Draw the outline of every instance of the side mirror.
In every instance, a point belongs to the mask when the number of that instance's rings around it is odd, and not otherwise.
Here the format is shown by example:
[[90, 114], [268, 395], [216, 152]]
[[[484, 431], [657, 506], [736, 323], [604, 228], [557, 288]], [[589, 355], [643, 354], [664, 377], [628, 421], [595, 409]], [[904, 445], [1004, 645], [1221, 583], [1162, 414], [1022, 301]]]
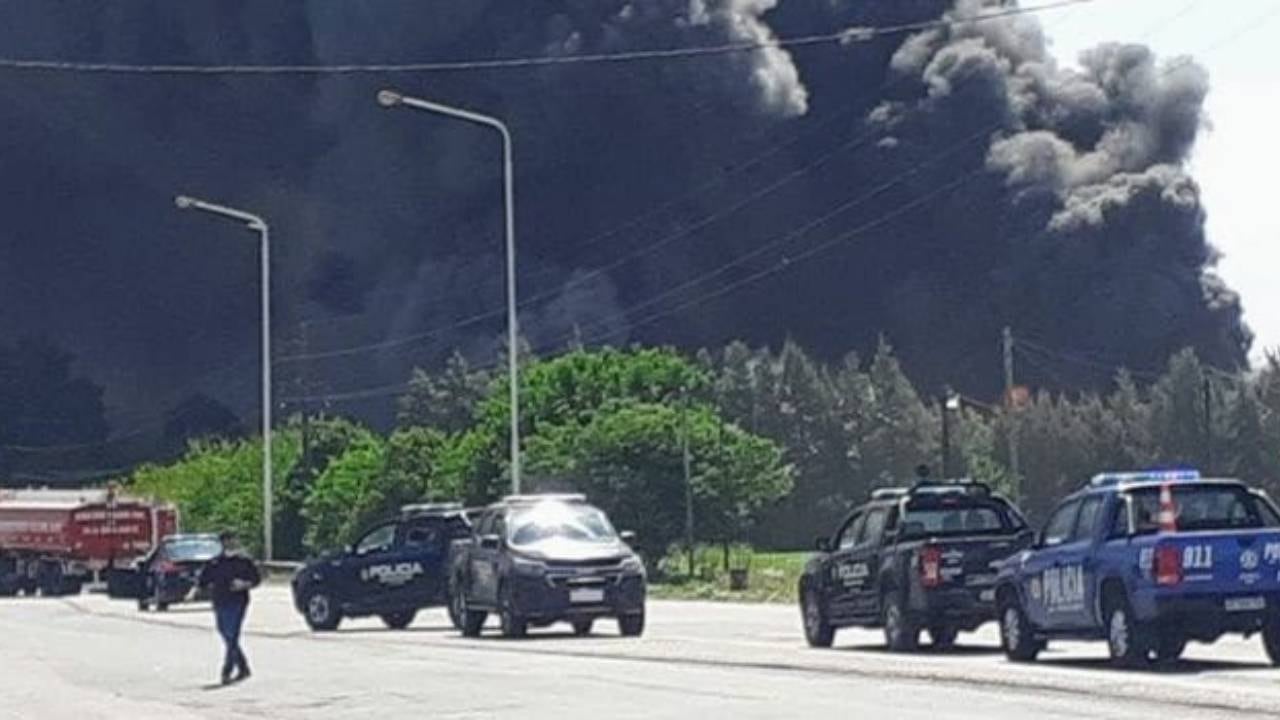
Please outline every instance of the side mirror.
[[620, 539], [625, 543], [629, 544], [635, 541], [636, 537], [636, 532], [627, 530], [629, 531], [621, 531], [619, 534]]
[[495, 535], [486, 535], [479, 538], [479, 547], [488, 550], [495, 550], [499, 549], [501, 544], [499, 536]]
[[820, 537], [816, 539], [814, 544], [817, 551], [822, 552], [831, 552], [831, 544], [828, 538], [824, 537]]

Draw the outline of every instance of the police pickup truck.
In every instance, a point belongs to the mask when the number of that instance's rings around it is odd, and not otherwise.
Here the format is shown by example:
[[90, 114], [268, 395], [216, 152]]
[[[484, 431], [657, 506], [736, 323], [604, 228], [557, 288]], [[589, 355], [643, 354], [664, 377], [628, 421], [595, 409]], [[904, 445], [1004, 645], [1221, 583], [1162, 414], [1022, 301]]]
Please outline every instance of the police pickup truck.
[[1030, 543], [1032, 534], [1018, 509], [983, 483], [960, 481], [921, 481], [909, 488], [890, 488], [873, 491], [870, 502], [852, 512], [832, 537], [817, 540], [818, 554], [810, 559], [799, 582], [799, 598], [806, 641], [813, 647], [831, 647], [837, 629], [849, 626], [882, 627], [890, 650], [907, 651], [917, 647], [922, 629], [927, 629], [933, 647], [951, 647], [959, 631], [971, 631], [996, 617], [994, 593], [998, 563]]
[[297, 571], [292, 581], [293, 602], [311, 629], [318, 631], [335, 630], [343, 618], [378, 615], [389, 628], [401, 629], [410, 625], [420, 609], [436, 606], [452, 606], [448, 601], [448, 572], [450, 547], [453, 541], [469, 536], [470, 526], [466, 513], [459, 504], [406, 505], [398, 516], [370, 528], [353, 545], [310, 562]]
[[1052, 638], [1106, 639], [1112, 661], [1128, 667], [1178, 659], [1189, 640], [1212, 642], [1226, 633], [1260, 634], [1272, 664], [1280, 664], [1280, 515], [1268, 497], [1235, 479], [1203, 479], [1194, 471], [1102, 474], [1057, 505], [1032, 548], [1010, 559], [1001, 571], [998, 592], [1002, 644], [1010, 660], [1031, 662]]
[[589, 635], [597, 618], [615, 618], [622, 636], [641, 636], [645, 622], [646, 576], [642, 561], [627, 544], [632, 534], [616, 532], [604, 512], [586, 503], [582, 495], [529, 495], [509, 497], [487, 508], [474, 527], [472, 540], [455, 544], [453, 571], [453, 613], [462, 619], [461, 631], [468, 637], [478, 636], [489, 613], [497, 613], [504, 637], [524, 637], [529, 626], [544, 626], [567, 620], [577, 635]]

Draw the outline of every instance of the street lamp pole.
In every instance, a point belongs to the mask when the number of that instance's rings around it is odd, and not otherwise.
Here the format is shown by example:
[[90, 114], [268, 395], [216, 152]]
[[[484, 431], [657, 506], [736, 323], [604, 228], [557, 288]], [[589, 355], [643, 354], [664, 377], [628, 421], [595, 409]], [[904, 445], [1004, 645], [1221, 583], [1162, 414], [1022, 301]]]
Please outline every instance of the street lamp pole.
[[508, 348], [508, 373], [510, 416], [510, 457], [512, 492], [519, 495], [521, 488], [520, 430], [519, 417], [518, 362], [518, 333], [514, 194], [514, 164], [511, 132], [505, 123], [498, 118], [402, 94], [391, 90], [383, 90], [377, 93], [378, 103], [387, 108], [402, 106], [466, 121], [498, 130], [503, 142], [504, 186], [506, 244], [506, 277]]
[[270, 245], [268, 224], [258, 215], [192, 197], [179, 195], [174, 199], [177, 208], [196, 210], [241, 222], [250, 230], [257, 233], [260, 239], [261, 329], [262, 381], [262, 429], [263, 445], [262, 468], [263, 542], [263, 559], [270, 562], [273, 558], [272, 416], [270, 293]]

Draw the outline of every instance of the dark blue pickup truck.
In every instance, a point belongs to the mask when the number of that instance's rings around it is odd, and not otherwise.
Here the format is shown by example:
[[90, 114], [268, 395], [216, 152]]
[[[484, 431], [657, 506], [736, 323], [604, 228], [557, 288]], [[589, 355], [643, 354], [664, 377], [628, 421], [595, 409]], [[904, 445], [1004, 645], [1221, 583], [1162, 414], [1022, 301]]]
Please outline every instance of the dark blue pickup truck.
[[294, 576], [292, 586], [295, 607], [314, 631], [335, 630], [344, 618], [378, 615], [389, 628], [401, 629], [411, 624], [419, 609], [441, 606], [454, 607], [449, 601], [448, 569], [452, 542], [470, 535], [470, 525], [465, 510], [458, 504], [406, 505], [399, 515], [371, 528], [353, 545], [306, 563]]
[[1010, 660], [1031, 662], [1052, 638], [1106, 639], [1111, 657], [1118, 665], [1133, 666], [1177, 660], [1189, 641], [1211, 642], [1225, 634], [1260, 635], [1272, 664], [1280, 664], [1280, 513], [1265, 495], [1234, 479], [1203, 479], [1194, 471], [1101, 474], [1056, 507], [1032, 548], [1010, 558], [1000, 569], [997, 591], [1002, 643]]

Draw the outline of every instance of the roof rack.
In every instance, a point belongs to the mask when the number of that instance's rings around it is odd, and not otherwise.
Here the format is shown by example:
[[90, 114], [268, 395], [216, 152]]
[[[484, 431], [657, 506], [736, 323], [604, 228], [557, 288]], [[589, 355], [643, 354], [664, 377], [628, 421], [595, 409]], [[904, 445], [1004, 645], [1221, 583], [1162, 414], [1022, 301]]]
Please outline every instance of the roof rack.
[[547, 501], [551, 501], [569, 503], [582, 503], [586, 502], [586, 495], [578, 493], [542, 493], [538, 494], [529, 494], [509, 495], [503, 498], [502, 502], [509, 504], [528, 504]]
[[903, 497], [909, 494], [909, 488], [903, 487], [889, 487], [871, 490], [871, 500], [881, 500], [898, 498]]
[[1156, 470], [1125, 472], [1106, 472], [1097, 474], [1088, 482], [1088, 487], [1109, 487], [1126, 483], [1145, 482], [1189, 482], [1201, 480], [1201, 475], [1199, 471], [1194, 469], [1181, 469], [1179, 470]]
[[400, 512], [404, 515], [418, 515], [441, 514], [460, 512], [464, 509], [462, 503], [454, 502], [443, 502], [439, 503], [432, 503], [410, 504], [402, 506]]

